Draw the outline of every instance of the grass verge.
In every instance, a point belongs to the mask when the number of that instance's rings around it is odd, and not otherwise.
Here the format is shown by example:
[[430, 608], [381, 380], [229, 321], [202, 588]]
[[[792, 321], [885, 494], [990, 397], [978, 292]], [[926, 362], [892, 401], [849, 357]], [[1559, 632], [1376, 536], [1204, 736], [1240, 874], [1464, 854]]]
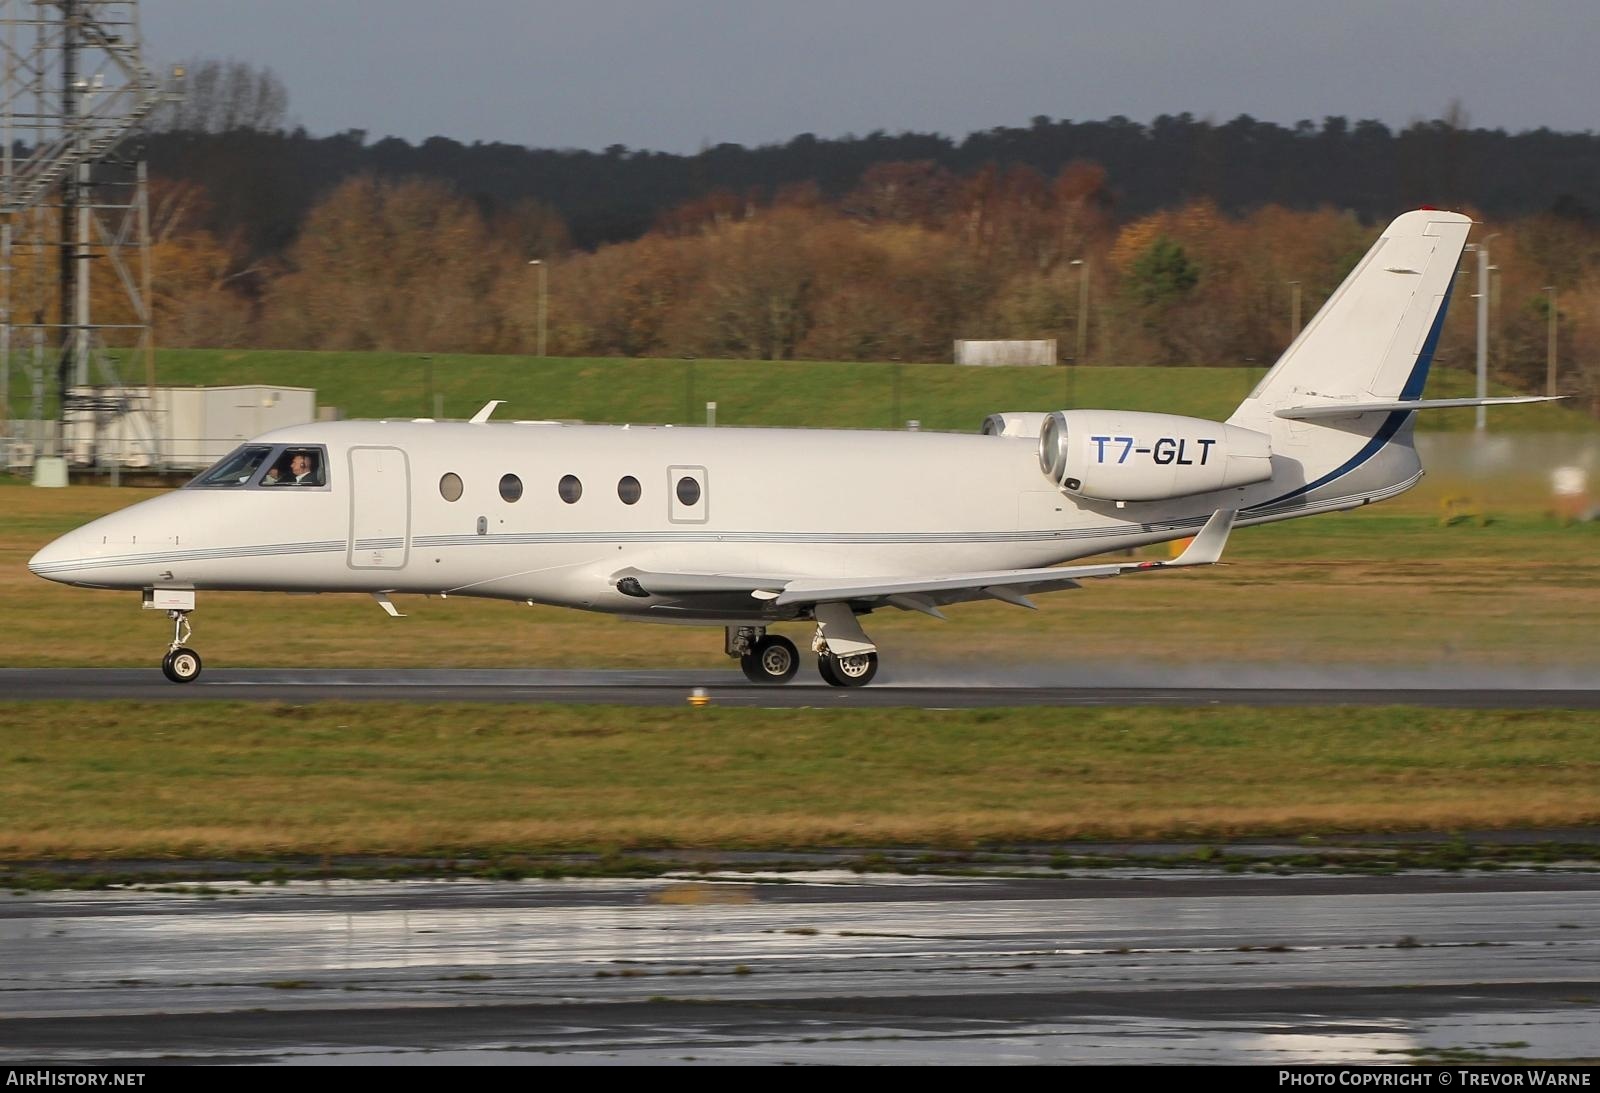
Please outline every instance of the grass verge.
[[0, 703], [0, 860], [462, 855], [484, 857], [566, 851], [616, 852], [626, 848], [787, 848], [903, 845], [972, 846], [983, 842], [1146, 838], [1568, 826], [1600, 822], [1600, 726], [1594, 713], [1404, 709], [1206, 710], [754, 711], [374, 704], [181, 704]]

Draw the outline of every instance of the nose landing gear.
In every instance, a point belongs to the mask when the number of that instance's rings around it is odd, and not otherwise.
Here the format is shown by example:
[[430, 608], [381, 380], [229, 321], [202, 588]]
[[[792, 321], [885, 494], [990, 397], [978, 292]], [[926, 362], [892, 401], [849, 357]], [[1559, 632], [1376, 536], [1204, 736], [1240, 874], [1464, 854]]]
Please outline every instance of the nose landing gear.
[[167, 613], [174, 623], [174, 638], [162, 662], [162, 673], [173, 683], [187, 683], [197, 678], [202, 669], [202, 661], [198, 653], [185, 645], [192, 635], [192, 627], [188, 620], [188, 610], [171, 610]]

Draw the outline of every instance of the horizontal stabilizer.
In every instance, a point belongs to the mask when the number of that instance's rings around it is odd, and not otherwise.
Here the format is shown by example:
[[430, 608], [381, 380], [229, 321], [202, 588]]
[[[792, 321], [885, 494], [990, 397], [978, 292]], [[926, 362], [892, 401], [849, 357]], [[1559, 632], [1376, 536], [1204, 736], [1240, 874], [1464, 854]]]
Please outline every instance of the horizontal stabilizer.
[[1518, 396], [1514, 397], [1468, 398], [1353, 403], [1328, 403], [1278, 409], [1274, 412], [1276, 417], [1297, 420], [1351, 416], [1366, 413], [1406, 412], [1422, 410], [1536, 403], [1558, 400], [1566, 396]]

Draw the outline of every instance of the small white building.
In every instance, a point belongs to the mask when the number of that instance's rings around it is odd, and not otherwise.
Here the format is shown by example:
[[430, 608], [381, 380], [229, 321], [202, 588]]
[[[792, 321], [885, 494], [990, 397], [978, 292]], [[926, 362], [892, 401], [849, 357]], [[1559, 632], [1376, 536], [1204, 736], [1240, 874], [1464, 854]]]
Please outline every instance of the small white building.
[[204, 469], [246, 440], [272, 429], [311, 422], [317, 418], [316, 389], [258, 385], [157, 387], [149, 399], [145, 387], [73, 388], [70, 399], [81, 408], [68, 411], [64, 453], [72, 464], [191, 470]]
[[1048, 366], [1057, 364], [1057, 341], [1053, 339], [1038, 340], [956, 340], [954, 362], [959, 365], [988, 366]]

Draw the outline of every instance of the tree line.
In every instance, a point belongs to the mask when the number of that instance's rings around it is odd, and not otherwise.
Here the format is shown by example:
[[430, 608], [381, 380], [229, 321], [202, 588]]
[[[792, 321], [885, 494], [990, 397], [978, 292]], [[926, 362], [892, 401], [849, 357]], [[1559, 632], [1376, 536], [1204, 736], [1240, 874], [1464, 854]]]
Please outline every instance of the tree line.
[[[153, 183], [155, 314], [160, 345], [534, 353], [540, 281], [529, 256], [542, 256], [547, 287], [548, 349], [552, 355], [948, 361], [956, 338], [1055, 338], [1063, 361], [1074, 356], [1081, 335], [1086, 363], [1203, 365], [1271, 362], [1291, 338], [1297, 296], [1306, 321], [1369, 246], [1379, 227], [1346, 210], [1265, 206], [1236, 216], [1203, 198], [1127, 219], [1118, 215], [1110, 178], [1094, 164], [1074, 164], [1050, 179], [1027, 167], [988, 167], [964, 177], [924, 161], [878, 164], [836, 202], [804, 183], [765, 200], [721, 190], [669, 210], [641, 237], [586, 250], [569, 246], [561, 216], [536, 200], [488, 208], [436, 181], [353, 175], [316, 203], [283, 253], [262, 258], [202, 227], [208, 196], [191, 183]], [[1491, 359], [1498, 377], [1526, 390], [1543, 388], [1549, 304], [1557, 302], [1564, 390], [1594, 396], [1600, 380], [1600, 225], [1551, 213], [1498, 221], [1470, 208], [1493, 252]], [[1475, 266], [1467, 265], [1440, 351], [1444, 366], [1471, 367]], [[100, 276], [97, 310], [116, 307], [108, 277]]]
[[[1205, 198], [1233, 216], [1270, 204], [1305, 210], [1327, 207], [1349, 210], [1368, 223], [1420, 205], [1472, 207], [1499, 219], [1555, 210], [1586, 216], [1600, 215], [1600, 134], [1470, 128], [1460, 114], [1393, 129], [1377, 121], [1332, 117], [1285, 126], [1244, 116], [1220, 123], [1186, 114], [1164, 115], [1146, 124], [1119, 117], [1090, 122], [1036, 117], [1030, 126], [990, 128], [958, 139], [935, 133], [900, 132], [826, 138], [808, 134], [754, 148], [722, 143], [685, 155], [613, 146], [600, 151], [530, 148], [498, 142], [462, 143], [440, 135], [414, 144], [394, 136], [373, 140], [361, 129], [321, 137], [278, 127], [284, 114], [282, 87], [220, 73], [209, 82], [229, 92], [219, 106], [190, 101], [147, 141], [153, 171], [196, 183], [216, 197], [207, 227], [220, 235], [240, 234], [257, 254], [281, 251], [321, 196], [352, 174], [435, 180], [489, 208], [533, 198], [559, 211], [575, 246], [585, 249], [640, 237], [670, 210], [718, 189], [770, 199], [792, 185], [814, 184], [824, 199], [837, 202], [858, 186], [867, 169], [884, 162], [925, 162], [964, 177], [993, 165], [1027, 167], [1050, 178], [1074, 162], [1094, 162], [1107, 170], [1119, 215], [1128, 219]], [[221, 129], [230, 117], [246, 122]]]
[[[1064, 360], [1084, 341], [1084, 363], [1267, 364], [1289, 340], [1297, 295], [1307, 319], [1394, 213], [1423, 203], [1460, 209], [1486, 222], [1474, 237], [1492, 240], [1494, 266], [1491, 360], [1500, 378], [1527, 389], [1542, 388], [1549, 302], [1557, 303], [1564, 389], [1596, 397], [1600, 384], [1600, 217], [1584, 203], [1600, 192], [1600, 135], [1472, 130], [1457, 116], [1400, 130], [1337, 118], [1287, 128], [1242, 117], [1221, 125], [1179, 114], [1149, 123], [1051, 121], [952, 138], [908, 133], [824, 140], [808, 135], [754, 150], [723, 144], [688, 157], [616, 148], [595, 152], [388, 138], [370, 144], [359, 131], [321, 138], [283, 128], [287, 97], [271, 74], [239, 66], [189, 67], [208, 89], [149, 134], [157, 337], [160, 344], [517, 353], [537, 345], [535, 257], [548, 277], [548, 351], [557, 355], [948, 360], [956, 338], [1056, 338]], [[1473, 326], [1464, 301], [1477, 288], [1462, 289], [1440, 352], [1446, 365], [1471, 363]]]

